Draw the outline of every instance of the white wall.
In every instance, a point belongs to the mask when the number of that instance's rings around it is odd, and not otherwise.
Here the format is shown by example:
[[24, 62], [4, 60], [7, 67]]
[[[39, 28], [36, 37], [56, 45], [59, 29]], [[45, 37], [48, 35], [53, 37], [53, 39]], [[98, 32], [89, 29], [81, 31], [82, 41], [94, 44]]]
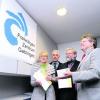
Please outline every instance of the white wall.
[[[37, 30], [36, 43], [36, 56], [38, 60], [38, 55], [41, 50], [47, 50], [51, 56], [51, 52], [52, 50], [57, 48], [57, 46], [55, 42], [51, 39], [47, 36], [49, 35], [46, 35], [46, 31], [45, 33], [44, 31], [37, 23]], [[7, 60], [9, 59], [5, 60], [4, 58], [4, 62], [11, 62], [13, 61], [11, 59]], [[10, 66], [15, 66], [11, 63], [10, 63]], [[29, 23], [28, 27], [30, 25], [31, 26], [32, 23]], [[7, 64], [8, 63], [4, 63], [5, 67]], [[3, 0], [1, 0], [0, 3], [1, 4]], [[11, 3], [16, 3], [16, 1], [15, 1]], [[15, 62], [18, 60], [14, 59], [15, 61]], [[36, 26], [32, 26], [33, 28]], [[8, 68], [11, 69], [12, 71], [12, 68]], [[30, 28], [28, 29], [32, 30]], [[14, 65], [18, 66], [16, 64]], [[34, 35], [33, 38], [34, 40]], [[50, 56], [49, 59], [51, 58]], [[19, 5], [18, 7], [20, 7]], [[29, 16], [28, 18], [30, 18]], [[20, 61], [18, 62], [20, 63]], [[12, 1], [13, 1], [14, 0], [12, 0]], [[8, 4], [8, 6], [9, 6], [9, 5]], [[15, 8], [16, 8], [16, 7], [15, 6]], [[23, 11], [24, 11], [24, 10], [23, 9]], [[6, 56], [5, 55], [5, 57], [6, 57]], [[2, 60], [2, 57], [1, 58]], [[2, 67], [2, 66], [1, 65], [1, 67]], [[24, 66], [24, 67], [25, 67], [26, 66]], [[0, 69], [1, 69], [1, 68], [0, 67]], [[15, 70], [15, 72], [16, 72], [16, 71]], [[21, 65], [20, 65], [20, 66], [21, 66]], [[23, 65], [22, 65], [22, 66], [23, 66]]]
[[1, 5], [1, 0], [0, 2], [0, 7]]
[[[70, 48], [75, 48], [77, 52], [77, 59], [80, 61], [81, 58], [83, 53], [82, 52], [80, 49], [80, 42], [78, 41], [74, 41], [76, 42], [68, 43], [58, 44], [58, 48], [60, 52], [61, 57], [60, 58], [61, 63], [62, 62], [66, 62], [66, 58], [65, 53], [66, 48], [72, 47]], [[97, 40], [97, 47], [99, 47], [100, 49], [100, 37], [98, 37]]]
[[41, 50], [47, 50], [49, 53], [49, 62], [51, 59], [51, 53], [53, 49], [57, 49], [57, 45], [53, 40], [49, 38], [47, 34], [43, 31], [41, 27], [38, 25], [37, 30], [37, 39], [36, 44], [37, 48], [36, 46], [37, 54], [36, 52], [37, 56], [37, 60], [38, 59], [38, 55]]
[[98, 37], [97, 40], [97, 47], [99, 47], [100, 49], [100, 37]]
[[75, 49], [77, 52], [77, 59], [80, 60], [82, 55], [82, 51], [80, 49], [80, 45], [79, 41], [75, 41], [77, 42], [68, 43], [58, 44], [58, 48], [60, 52], [61, 57], [60, 55], [60, 61], [62, 62], [66, 62], [66, 57], [65, 52], [66, 48], [71, 48], [69, 47], [74, 48], [75, 48]]

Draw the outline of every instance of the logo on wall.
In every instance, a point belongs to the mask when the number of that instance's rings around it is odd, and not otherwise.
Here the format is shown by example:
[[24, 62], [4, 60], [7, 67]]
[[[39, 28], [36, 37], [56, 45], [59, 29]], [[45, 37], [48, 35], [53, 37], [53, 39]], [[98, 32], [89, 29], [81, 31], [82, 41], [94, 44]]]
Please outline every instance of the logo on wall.
[[18, 13], [17, 15], [12, 12], [7, 10], [8, 11], [6, 11], [11, 18], [9, 18], [5, 21], [4, 26], [5, 29], [3, 30], [6, 32], [4, 32], [7, 39], [11, 45], [17, 45], [18, 43], [17, 37], [14, 36], [12, 32], [11, 27], [13, 24], [17, 26], [18, 28], [24, 32], [24, 36], [27, 36], [28, 32], [27, 28], [26, 23], [22, 14], [23, 13]]

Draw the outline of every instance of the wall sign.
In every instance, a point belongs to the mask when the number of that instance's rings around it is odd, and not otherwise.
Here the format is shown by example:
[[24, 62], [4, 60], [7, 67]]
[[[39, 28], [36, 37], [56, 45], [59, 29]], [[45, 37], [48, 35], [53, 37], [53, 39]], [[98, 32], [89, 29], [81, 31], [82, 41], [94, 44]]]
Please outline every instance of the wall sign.
[[0, 10], [0, 55], [9, 56], [9, 57], [13, 57], [14, 59], [21, 60], [23, 61], [31, 64], [35, 62], [35, 58], [36, 54], [35, 55], [36, 49], [36, 35], [37, 25], [25, 11], [19, 6], [15, 0], [10, 0], [10, 3], [9, 0], [2, 0]]

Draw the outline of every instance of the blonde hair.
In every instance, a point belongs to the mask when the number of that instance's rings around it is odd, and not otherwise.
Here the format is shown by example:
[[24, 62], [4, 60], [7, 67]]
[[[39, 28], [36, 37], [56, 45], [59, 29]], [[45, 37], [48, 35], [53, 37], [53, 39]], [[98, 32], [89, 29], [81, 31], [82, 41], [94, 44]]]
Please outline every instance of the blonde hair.
[[84, 33], [81, 37], [81, 40], [85, 38], [88, 38], [90, 42], [94, 42], [93, 43], [94, 48], [96, 48], [97, 44], [96, 38], [94, 37], [92, 33], [88, 32]]
[[48, 52], [45, 50], [44, 50], [39, 53], [39, 57], [43, 56], [47, 56], [48, 58]]
[[77, 54], [77, 51], [73, 48], [68, 48], [67, 47], [66, 52], [70, 50], [75, 54]]

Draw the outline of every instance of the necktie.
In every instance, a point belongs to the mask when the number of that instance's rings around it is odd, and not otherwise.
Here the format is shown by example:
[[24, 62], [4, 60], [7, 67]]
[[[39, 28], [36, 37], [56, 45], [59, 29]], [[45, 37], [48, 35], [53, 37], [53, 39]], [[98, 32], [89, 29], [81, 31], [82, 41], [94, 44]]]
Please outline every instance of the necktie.
[[87, 55], [83, 54], [82, 59], [83, 61], [83, 58]]
[[57, 70], [56, 66], [57, 62], [54, 62], [53, 64], [55, 71], [55, 76], [57, 76], [57, 71], [56, 68]]
[[54, 64], [54, 68], [56, 71], [56, 62], [52, 63]]

